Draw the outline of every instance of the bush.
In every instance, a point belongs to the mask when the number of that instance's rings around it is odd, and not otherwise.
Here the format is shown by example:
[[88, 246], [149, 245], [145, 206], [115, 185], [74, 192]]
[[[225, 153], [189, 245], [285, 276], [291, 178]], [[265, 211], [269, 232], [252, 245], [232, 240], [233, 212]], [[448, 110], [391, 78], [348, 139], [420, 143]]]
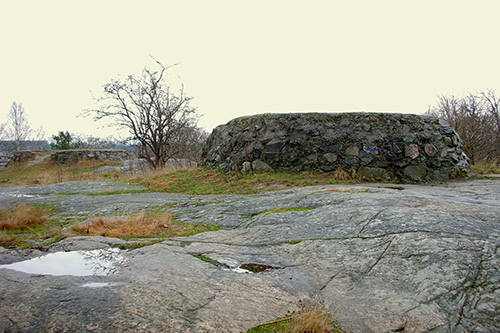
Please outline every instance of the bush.
[[70, 133], [67, 130], [66, 132], [60, 131], [58, 135], [52, 136], [53, 143], [52, 141], [51, 146], [51, 148], [56, 150], [60, 150], [75, 149], [80, 148], [82, 144], [81, 144], [80, 140], [78, 140], [74, 141]]

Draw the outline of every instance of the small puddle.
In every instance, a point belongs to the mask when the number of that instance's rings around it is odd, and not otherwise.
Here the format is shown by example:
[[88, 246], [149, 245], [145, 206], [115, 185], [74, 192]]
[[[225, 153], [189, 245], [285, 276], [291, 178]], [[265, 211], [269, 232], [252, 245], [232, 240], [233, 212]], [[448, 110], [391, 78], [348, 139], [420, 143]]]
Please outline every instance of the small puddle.
[[100, 250], [60, 252], [54, 253], [24, 261], [5, 265], [0, 265], [0, 268], [5, 268], [32, 274], [62, 276], [62, 275], [83, 276], [107, 276], [117, 271], [117, 266], [125, 261], [119, 249], [98, 249]]
[[251, 271], [244, 269], [243, 269], [239, 267], [234, 267], [236, 268], [225, 269], [228, 270], [241, 274], [246, 273], [252, 273]]
[[35, 195], [25, 194], [12, 194], [8, 193], [4, 195], [17, 198], [31, 198], [36, 197]]
[[253, 263], [244, 263], [239, 266], [240, 269], [248, 271], [255, 273], [258, 273], [270, 270], [279, 269], [281, 269], [281, 267], [278, 267], [269, 265]]
[[281, 267], [272, 266], [263, 264], [249, 263], [244, 263], [246, 264], [242, 264], [237, 267], [233, 268], [227, 268], [225, 269], [230, 270], [237, 273], [260, 273], [265, 271], [277, 269], [281, 269]]

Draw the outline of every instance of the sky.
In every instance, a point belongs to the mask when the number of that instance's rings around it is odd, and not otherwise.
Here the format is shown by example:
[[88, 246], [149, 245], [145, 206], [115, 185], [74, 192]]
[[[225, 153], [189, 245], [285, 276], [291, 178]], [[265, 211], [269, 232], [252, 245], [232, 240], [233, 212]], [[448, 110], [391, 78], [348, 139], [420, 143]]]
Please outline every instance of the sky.
[[357, 111], [422, 113], [435, 104], [439, 95], [461, 95], [493, 88], [500, 95], [500, 54], [498, 14], [500, 10], [500, 0], [460, 1], [437, 0], [403, 1], [369, 0], [349, 1], [239, 0], [119, 1], [108, 0], [64, 1], [0, 1], [0, 123], [5, 122], [12, 102], [22, 103], [33, 128], [43, 127], [47, 138], [61, 131], [102, 137], [117, 136], [117, 130], [78, 115], [95, 104], [93, 98], [102, 95], [102, 85], [120, 76], [137, 75], [144, 67], [155, 68], [153, 57], [165, 65], [178, 64], [169, 71], [168, 80], [182, 83], [201, 117], [198, 125], [208, 131], [239, 116], [273, 112], [346, 112]]

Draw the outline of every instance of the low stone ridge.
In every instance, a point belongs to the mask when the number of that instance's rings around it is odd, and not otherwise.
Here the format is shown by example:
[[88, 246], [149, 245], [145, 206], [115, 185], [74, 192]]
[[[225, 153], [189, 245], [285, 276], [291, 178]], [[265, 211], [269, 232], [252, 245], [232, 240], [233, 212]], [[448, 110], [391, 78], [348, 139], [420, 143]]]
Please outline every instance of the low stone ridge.
[[114, 161], [118, 161], [129, 160], [131, 157], [128, 152], [124, 150], [104, 149], [90, 149], [86, 150], [65, 150], [57, 151], [51, 154], [51, 159], [54, 163], [59, 164], [73, 164], [81, 160], [92, 159], [99, 160]]
[[214, 129], [208, 140], [203, 153], [204, 165], [225, 171], [238, 170], [243, 172], [279, 169], [332, 171], [339, 170], [356, 173], [366, 179], [384, 180], [389, 179], [406, 182], [443, 181], [471, 173], [469, 160], [463, 151], [462, 142], [458, 135], [444, 120], [410, 114], [368, 113], [296, 113], [294, 114], [267, 114], [237, 118]]
[[[500, 332], [500, 234], [500, 188], [498, 179], [476, 179], [471, 181], [448, 182], [444, 186], [367, 184], [315, 186], [251, 195], [223, 195], [197, 196], [167, 193], [135, 193], [142, 188], [123, 183], [103, 182], [72, 182], [49, 185], [0, 188], [1, 207], [13, 207], [20, 201], [36, 204], [47, 203], [59, 207], [51, 218], [62, 218], [61, 222], [97, 215], [114, 216], [118, 213], [137, 213], [146, 209], [169, 209], [182, 221], [218, 223], [223, 229], [186, 237], [174, 237], [157, 244], [120, 252], [123, 260], [109, 276], [58, 276], [31, 274], [0, 267], [0, 332], [88, 332], [244, 332], [254, 326], [281, 318], [296, 310], [301, 301], [312, 299], [322, 301], [346, 332]], [[101, 237], [75, 237], [63, 240], [46, 248], [21, 251], [0, 248], [0, 266], [56, 252], [101, 249], [124, 244], [125, 240]], [[103, 192], [135, 192], [99, 196], [85, 195]]]
[[21, 162], [26, 161], [32, 158], [33, 158], [34, 155], [32, 151], [17, 151], [19, 152], [14, 152], [6, 156], [9, 156], [9, 163]]

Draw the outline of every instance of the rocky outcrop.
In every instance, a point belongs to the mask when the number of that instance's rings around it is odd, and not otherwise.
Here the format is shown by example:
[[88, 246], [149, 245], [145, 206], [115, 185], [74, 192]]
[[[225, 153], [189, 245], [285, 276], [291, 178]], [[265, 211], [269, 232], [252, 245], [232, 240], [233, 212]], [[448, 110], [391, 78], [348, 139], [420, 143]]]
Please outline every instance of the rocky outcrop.
[[406, 182], [445, 181], [471, 172], [469, 161], [462, 149], [462, 142], [458, 135], [444, 120], [409, 114], [367, 113], [298, 113], [294, 114], [266, 114], [235, 119], [214, 129], [208, 140], [203, 153], [204, 166], [219, 168], [225, 171], [234, 170], [249, 171], [290, 169], [299, 171], [306, 170], [320, 170], [326, 172], [341, 170], [357, 174], [366, 179], [384, 180], [389, 179]]
[[19, 152], [15, 152], [11, 153], [10, 162], [14, 163], [17, 162], [23, 162], [28, 160], [34, 157], [34, 153], [31, 151], [17, 151]]
[[93, 159], [97, 160], [116, 161], [121, 161], [130, 159], [130, 156], [128, 152], [124, 150], [104, 149], [90, 149], [86, 150], [65, 150], [57, 151], [51, 154], [51, 159], [54, 163], [59, 164], [74, 164], [80, 160]]
[[[0, 332], [88, 332], [243, 332], [256, 325], [281, 318], [296, 310], [300, 300], [316, 299], [324, 303], [346, 332], [500, 332], [500, 223], [500, 189], [498, 178], [448, 183], [444, 186], [362, 184], [306, 187], [253, 195], [196, 196], [167, 193], [138, 193], [139, 187], [109, 182], [74, 182], [49, 185], [0, 188], [0, 202], [8, 208], [21, 200], [30, 203], [48, 203], [59, 208], [52, 217], [64, 223], [91, 215], [115, 215], [121, 212], [136, 213], [148, 208], [169, 209], [182, 221], [218, 223], [223, 229], [185, 237], [175, 237], [151, 246], [120, 252], [120, 262], [111, 274], [78, 276], [73, 270], [64, 275], [42, 275], [0, 267]], [[123, 244], [124, 240], [100, 237], [77, 237], [66, 239], [42, 250], [55, 253], [102, 249]], [[23, 251], [0, 248], [0, 266], [48, 254], [35, 249]], [[108, 195], [84, 195], [104, 191], [118, 194]]]

